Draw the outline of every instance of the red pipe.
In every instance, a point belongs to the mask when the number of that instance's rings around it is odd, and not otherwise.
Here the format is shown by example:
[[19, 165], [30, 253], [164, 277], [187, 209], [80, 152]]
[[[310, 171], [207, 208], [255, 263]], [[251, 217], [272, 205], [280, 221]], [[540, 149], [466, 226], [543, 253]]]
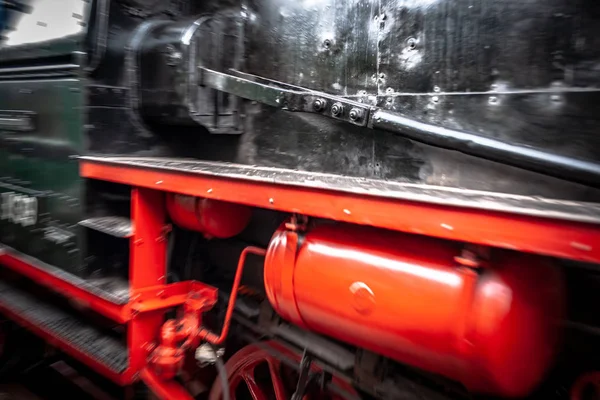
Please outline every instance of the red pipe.
[[234, 309], [241, 280], [243, 273], [244, 266], [247, 254], [253, 254], [263, 256], [267, 253], [265, 250], [257, 247], [249, 246], [244, 249], [241, 254], [239, 259], [235, 277], [231, 292], [223, 326], [220, 335], [217, 335], [204, 328], [201, 328], [198, 334], [199, 338], [215, 345], [219, 345], [223, 344], [228, 334]]
[[185, 352], [189, 349], [197, 346], [200, 341], [204, 340], [215, 345], [221, 345], [225, 340], [228, 334], [247, 255], [254, 254], [262, 256], [266, 254], [265, 250], [257, 247], [249, 246], [244, 249], [240, 256], [222, 329], [219, 335], [201, 327], [201, 315], [208, 307], [206, 299], [201, 296], [195, 296], [192, 292], [184, 305], [184, 313], [179, 319], [166, 321], [162, 326], [159, 345], [153, 350], [149, 358], [149, 362], [156, 377], [166, 381], [173, 379], [180, 371], [184, 362]]

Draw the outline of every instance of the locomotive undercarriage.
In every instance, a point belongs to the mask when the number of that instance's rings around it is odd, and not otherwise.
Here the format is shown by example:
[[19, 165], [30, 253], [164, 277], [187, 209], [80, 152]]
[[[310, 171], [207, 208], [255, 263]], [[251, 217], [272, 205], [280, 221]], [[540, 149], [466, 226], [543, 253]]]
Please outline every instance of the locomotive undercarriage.
[[[0, 312], [75, 360], [121, 386], [144, 383], [156, 397], [168, 399], [380, 399], [433, 400], [511, 398], [589, 400], [599, 394], [600, 321], [594, 307], [598, 297], [600, 253], [600, 167], [598, 134], [598, 5], [593, 1], [514, 2], [454, 0], [326, 0], [184, 1], [96, 0], [57, 5], [41, 0], [8, 3], [7, 24], [0, 19], [0, 180], [2, 207], [0, 222]], [[5, 345], [2, 359], [12, 359]]]

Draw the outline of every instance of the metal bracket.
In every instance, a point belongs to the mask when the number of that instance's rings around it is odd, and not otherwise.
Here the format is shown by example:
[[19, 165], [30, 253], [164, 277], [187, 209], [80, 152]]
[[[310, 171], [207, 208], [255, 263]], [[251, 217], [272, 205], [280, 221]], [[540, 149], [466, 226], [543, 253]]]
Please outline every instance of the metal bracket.
[[217, 289], [208, 285], [195, 281], [185, 281], [166, 285], [158, 285], [139, 290], [132, 296], [130, 306], [133, 313], [140, 313], [154, 311], [174, 307], [184, 304], [191, 294], [195, 294], [207, 300], [207, 307], [210, 307], [216, 303], [217, 297]]
[[371, 106], [344, 98], [300, 87], [237, 71], [230, 71], [231, 74], [219, 72], [199, 66], [199, 85], [211, 88], [288, 111], [299, 112], [316, 113], [360, 126], [367, 126], [371, 114], [373, 110]]
[[300, 371], [296, 389], [294, 393], [291, 397], [291, 400], [302, 400], [306, 394], [311, 385], [316, 382], [316, 378], [320, 375], [319, 374], [311, 373], [311, 368], [313, 359], [310, 353], [305, 349], [303, 353], [302, 359], [299, 367]]
[[244, 98], [289, 111], [316, 113], [360, 126], [395, 133], [416, 141], [434, 146], [453, 150], [477, 157], [556, 177], [590, 185], [600, 188], [600, 163], [577, 159], [499, 140], [469, 132], [452, 129], [419, 121], [415, 119], [405, 117], [400, 114], [328, 94], [236, 71], [230, 71], [230, 74], [199, 67], [199, 85], [208, 87]]

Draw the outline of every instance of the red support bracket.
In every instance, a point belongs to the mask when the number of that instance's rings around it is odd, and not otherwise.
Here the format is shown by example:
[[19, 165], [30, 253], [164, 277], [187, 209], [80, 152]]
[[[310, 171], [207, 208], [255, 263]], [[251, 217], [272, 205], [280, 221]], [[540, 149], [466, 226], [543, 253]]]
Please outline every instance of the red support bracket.
[[[149, 288], [166, 287], [166, 246], [165, 233], [166, 223], [165, 194], [159, 191], [141, 188], [133, 188], [131, 199], [131, 215], [134, 231], [130, 244], [130, 260], [129, 271], [130, 291], [134, 295]], [[131, 321], [127, 325], [128, 346], [130, 357], [130, 368], [125, 374], [135, 380], [146, 365], [148, 356], [153, 343], [159, 335], [164, 318], [164, 308], [138, 314], [131, 312]], [[132, 302], [127, 306], [131, 310]]]
[[171, 308], [177, 306], [184, 304], [191, 296], [194, 296], [205, 299], [211, 306], [215, 304], [217, 299], [217, 289], [213, 287], [197, 281], [186, 281], [167, 285], [159, 285], [137, 290], [132, 297], [130, 304], [131, 312], [135, 314]]

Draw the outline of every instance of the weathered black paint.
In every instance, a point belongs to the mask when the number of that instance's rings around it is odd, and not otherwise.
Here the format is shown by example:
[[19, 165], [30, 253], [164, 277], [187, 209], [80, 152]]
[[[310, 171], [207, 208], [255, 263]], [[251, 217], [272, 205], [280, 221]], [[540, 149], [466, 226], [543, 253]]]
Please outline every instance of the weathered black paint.
[[[421, 122], [472, 133], [502, 142], [592, 163], [599, 162], [600, 141], [597, 134], [599, 85], [594, 75], [595, 61], [599, 58], [597, 29], [598, 6], [592, 3], [555, 0], [550, 2], [417, 0], [378, 0], [312, 1], [266, 0], [249, 2], [243, 7], [235, 1], [188, 4], [191, 16], [238, 8], [244, 22], [244, 56], [241, 71], [359, 101]], [[91, 140], [93, 152], [162, 155], [184, 154], [191, 157], [411, 182], [541, 196], [587, 200], [599, 199], [598, 191], [573, 182], [577, 177], [558, 179], [489, 161], [420, 143], [380, 131], [374, 132], [313, 115], [296, 115], [246, 103], [242, 137], [214, 137], [201, 127], [178, 129], [138, 123], [144, 120], [134, 117], [125, 125], [122, 116], [130, 111], [90, 109], [92, 118], [98, 113], [104, 127], [120, 140], [100, 143]], [[115, 2], [111, 5], [109, 44], [106, 60], [94, 76], [98, 83], [124, 88], [132, 87], [124, 63], [123, 43], [131, 43], [133, 32], [143, 21]], [[158, 13], [156, 19], [181, 17]], [[157, 69], [173, 70], [168, 65], [152, 65]], [[116, 112], [114, 119], [102, 117]]]
[[[293, 113], [250, 102], [230, 99], [200, 87], [189, 76], [197, 64], [225, 73], [232, 67], [241, 72], [337, 96], [427, 124], [468, 132], [502, 143], [571, 158], [583, 163], [600, 163], [600, 79], [598, 69], [600, 55], [600, 6], [590, 0], [510, 1], [478, 0], [320, 0], [184, 1], [149, 2], [128, 0], [94, 1], [78, 35], [1, 48], [0, 93], [22, 81], [25, 92], [34, 84], [40, 87], [70, 83], [65, 88], [74, 100], [65, 114], [39, 104], [44, 89], [20, 94], [43, 120], [43, 132], [58, 132], [65, 120], [78, 121], [66, 141], [31, 140], [19, 135], [0, 135], [0, 149], [33, 167], [32, 160], [43, 160], [76, 172], [76, 163], [68, 157], [77, 154], [116, 154], [179, 157], [320, 172], [393, 181], [584, 201], [600, 201], [600, 190], [576, 183], [577, 175], [558, 178], [505, 165], [503, 157], [477, 157], [415, 141], [394, 133], [362, 127], [317, 114]], [[234, 46], [215, 59], [210, 54], [223, 43], [222, 30], [209, 28], [201, 33], [207, 37], [188, 49], [181, 48], [183, 28], [207, 15], [217, 21], [221, 15], [235, 15]], [[237, 120], [229, 132], [214, 130], [215, 102]], [[8, 172], [8, 178], [17, 179], [23, 187], [43, 188], [21, 172]], [[60, 193], [81, 203], [84, 190], [74, 177], [71, 193]], [[140, 41], [140, 28], [159, 20], [163, 27]], [[79, 209], [61, 222], [71, 226], [88, 215]], [[180, 94], [188, 93], [204, 116], [203, 122]], [[182, 56], [192, 65], [177, 65], [177, 51], [190, 51]], [[61, 205], [59, 214], [76, 209]], [[15, 102], [2, 103], [2, 109], [14, 107]], [[12, 13], [13, 25], [22, 20]]]

